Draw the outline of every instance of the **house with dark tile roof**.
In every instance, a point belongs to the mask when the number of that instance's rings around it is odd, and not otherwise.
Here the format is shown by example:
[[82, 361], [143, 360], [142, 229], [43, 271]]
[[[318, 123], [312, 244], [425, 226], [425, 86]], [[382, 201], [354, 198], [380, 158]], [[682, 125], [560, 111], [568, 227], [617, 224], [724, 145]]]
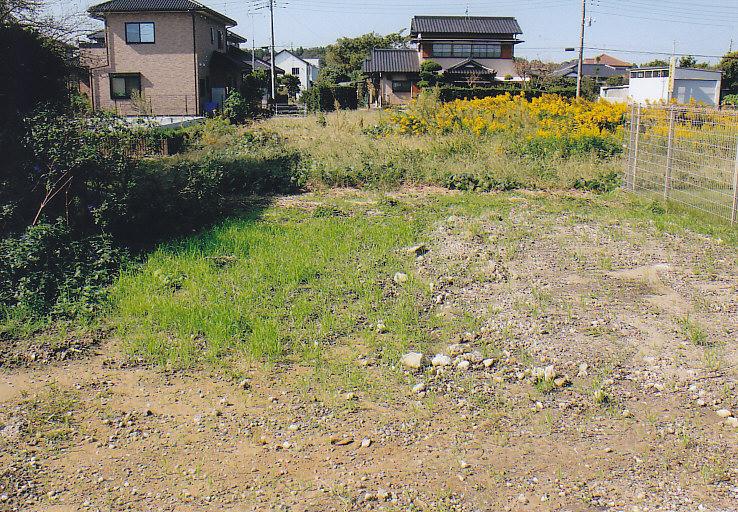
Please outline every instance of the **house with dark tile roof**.
[[[582, 73], [584, 77], [592, 78], [598, 83], [603, 83], [609, 78], [615, 76], [627, 77], [630, 70], [634, 64], [623, 61], [607, 54], [602, 54], [598, 56], [584, 59], [582, 65]], [[574, 60], [565, 63], [558, 69], [552, 73], [553, 76], [576, 79], [578, 74], [578, 60]]]
[[410, 37], [411, 49], [374, 49], [362, 68], [374, 83], [378, 105], [405, 104], [420, 92], [418, 85], [420, 69], [423, 62], [431, 60], [439, 64], [447, 81], [461, 85], [489, 86], [503, 79], [520, 80], [514, 64], [514, 46], [522, 42], [519, 38], [523, 31], [514, 17], [432, 16], [415, 16], [411, 22]]
[[123, 115], [200, 115], [219, 106], [230, 90], [240, 88], [244, 74], [251, 72], [251, 62], [235, 49], [247, 40], [229, 30], [237, 24], [234, 20], [194, 0], [110, 0], [88, 8], [89, 16], [104, 22], [104, 28], [88, 36], [89, 42], [80, 44], [82, 61], [90, 72], [80, 89], [89, 95], [94, 108], [115, 111]]

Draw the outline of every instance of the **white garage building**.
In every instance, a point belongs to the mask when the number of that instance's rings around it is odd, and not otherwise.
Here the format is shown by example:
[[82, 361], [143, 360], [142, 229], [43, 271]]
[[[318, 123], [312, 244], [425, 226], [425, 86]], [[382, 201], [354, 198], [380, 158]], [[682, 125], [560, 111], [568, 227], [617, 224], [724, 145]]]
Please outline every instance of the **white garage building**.
[[679, 103], [689, 103], [693, 101], [703, 104], [713, 106], [719, 105], [722, 76], [722, 71], [688, 68], [676, 68], [672, 70], [667, 66], [663, 67], [643, 68], [633, 69], [630, 73], [630, 81], [628, 86], [612, 87], [603, 87], [600, 94], [602, 98], [612, 101], [624, 101], [628, 100], [640, 103], [649, 103], [667, 102], [674, 100]]

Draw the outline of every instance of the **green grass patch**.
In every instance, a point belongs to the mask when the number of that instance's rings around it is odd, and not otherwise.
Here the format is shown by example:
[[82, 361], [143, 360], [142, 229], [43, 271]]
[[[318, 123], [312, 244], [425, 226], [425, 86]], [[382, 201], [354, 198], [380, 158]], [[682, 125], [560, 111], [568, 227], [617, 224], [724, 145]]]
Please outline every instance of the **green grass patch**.
[[[272, 208], [221, 224], [208, 232], [176, 244], [165, 245], [151, 254], [143, 266], [125, 273], [114, 287], [113, 296], [119, 313], [116, 321], [130, 352], [165, 365], [188, 366], [203, 358], [214, 362], [227, 355], [239, 354], [276, 361], [292, 354], [309, 359], [318, 357], [323, 349], [341, 340], [379, 345], [393, 360], [410, 341], [423, 341], [424, 323], [419, 305], [430, 298], [430, 286], [412, 277], [412, 258], [401, 248], [418, 242], [423, 227], [400, 209], [394, 213], [370, 216], [357, 207], [347, 215], [327, 215], [323, 212], [345, 211], [346, 205], [321, 207], [317, 214], [301, 208]], [[411, 279], [401, 286], [391, 279], [398, 271], [410, 273]], [[371, 326], [382, 320], [389, 331], [379, 336]]]

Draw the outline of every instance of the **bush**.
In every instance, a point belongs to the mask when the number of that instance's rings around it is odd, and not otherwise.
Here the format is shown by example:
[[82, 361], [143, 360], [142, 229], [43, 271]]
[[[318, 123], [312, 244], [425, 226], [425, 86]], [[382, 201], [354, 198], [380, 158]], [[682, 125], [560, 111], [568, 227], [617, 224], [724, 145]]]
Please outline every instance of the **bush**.
[[607, 135], [573, 135], [571, 136], [535, 136], [523, 140], [515, 139], [510, 140], [508, 152], [513, 155], [522, 157], [539, 158], [557, 157], [566, 158], [577, 156], [593, 155], [603, 160], [621, 154], [623, 150], [622, 146], [614, 137]]
[[545, 88], [523, 89], [521, 85], [516, 83], [507, 83], [494, 87], [468, 87], [448, 86], [440, 87], [440, 97], [441, 101], [446, 102], [457, 100], [463, 100], [480, 99], [508, 94], [524, 94], [526, 98], [538, 98], [545, 94], [555, 94], [572, 99], [576, 94], [576, 87], [564, 86], [554, 86]]
[[243, 96], [235, 90], [230, 92], [228, 96], [223, 103], [222, 115], [232, 123], [239, 124], [244, 122], [249, 116], [252, 110], [249, 104]]
[[358, 108], [357, 86], [344, 86], [321, 84], [316, 84], [304, 92], [301, 98], [310, 112], [320, 111], [325, 112], [335, 111], [337, 107], [343, 109], [351, 109], [353, 110]]
[[443, 177], [443, 186], [451, 190], [474, 191], [478, 192], [507, 191], [523, 188], [519, 182], [509, 179], [502, 179], [489, 175], [476, 175], [469, 173], [450, 173]]
[[92, 316], [105, 302], [105, 288], [117, 273], [123, 253], [115, 248], [109, 236], [101, 235], [82, 237], [74, 233], [62, 218], [52, 223], [42, 223], [29, 228], [19, 236], [6, 238], [0, 241], [0, 281], [4, 284], [0, 291], [0, 307], [6, 317], [13, 311], [14, 316], [41, 317], [49, 315], [69, 317]]
[[724, 95], [722, 102], [723, 105], [733, 106], [738, 107], [738, 94], [729, 94], [725, 96]]
[[619, 173], [612, 171], [607, 173], [601, 174], [592, 179], [588, 180], [581, 178], [578, 179], [572, 184], [575, 189], [592, 191], [600, 193], [604, 193], [613, 191], [622, 186], [622, 179]]

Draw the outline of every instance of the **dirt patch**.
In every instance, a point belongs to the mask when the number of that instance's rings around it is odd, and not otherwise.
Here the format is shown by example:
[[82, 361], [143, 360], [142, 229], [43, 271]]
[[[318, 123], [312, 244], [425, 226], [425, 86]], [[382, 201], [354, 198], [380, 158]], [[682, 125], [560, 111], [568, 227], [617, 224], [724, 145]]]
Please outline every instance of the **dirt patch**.
[[[442, 329], [428, 333], [438, 352], [450, 356], [451, 365], [403, 371], [381, 356], [381, 337], [329, 350], [331, 368], [296, 363], [273, 365], [238, 362], [232, 368], [173, 372], [129, 365], [113, 345], [82, 360], [63, 360], [47, 367], [6, 368], [0, 376], [0, 448], [2, 465], [0, 510], [184, 510], [211, 511], [276, 510], [312, 511], [350, 510], [735, 510], [738, 497], [738, 433], [717, 410], [737, 411], [738, 272], [731, 250], [712, 240], [687, 234], [676, 236], [618, 222], [595, 222], [576, 214], [548, 213], [523, 197], [511, 203], [509, 213], [493, 210], [471, 215], [457, 209], [437, 225], [426, 242], [429, 252], [416, 259], [416, 275], [434, 289], [429, 313], [466, 329], [449, 335]], [[710, 254], [709, 266], [699, 255]]]

